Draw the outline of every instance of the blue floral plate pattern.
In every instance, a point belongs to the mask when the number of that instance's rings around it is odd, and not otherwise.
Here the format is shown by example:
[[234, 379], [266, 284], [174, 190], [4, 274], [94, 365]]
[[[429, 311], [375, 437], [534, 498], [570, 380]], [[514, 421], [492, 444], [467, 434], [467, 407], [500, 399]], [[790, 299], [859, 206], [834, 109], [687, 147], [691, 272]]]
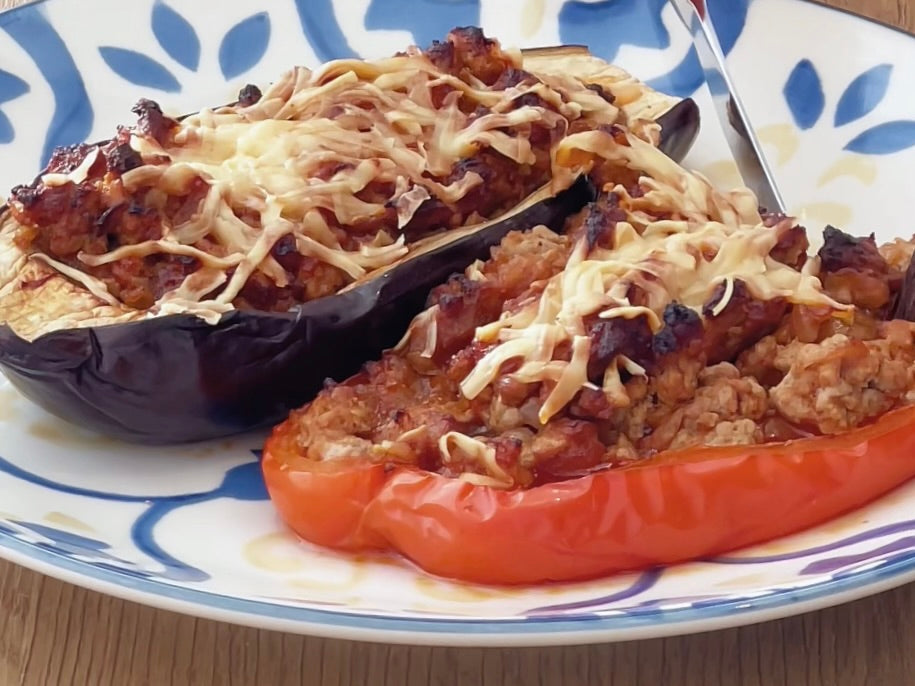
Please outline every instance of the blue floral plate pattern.
[[[250, 625], [352, 639], [454, 645], [533, 645], [619, 640], [701, 631], [768, 619], [839, 603], [915, 579], [915, 520], [910, 516], [915, 485], [907, 485], [868, 507], [813, 530], [720, 558], [577, 584], [507, 589], [459, 584], [430, 577], [396, 559], [382, 556], [343, 556], [302, 543], [285, 531], [272, 510], [259, 475], [260, 435], [181, 448], [140, 448], [113, 442], [61, 422], [26, 402], [0, 375], [0, 555], [43, 572], [114, 595], [183, 612]], [[312, 65], [343, 55], [379, 56], [439, 38], [455, 25], [479, 24], [507, 44], [520, 46], [583, 43], [659, 88], [707, 104], [708, 91], [688, 38], [663, 0], [263, 0], [227, 0], [218, 7], [190, 0], [135, 0], [126, 13], [123, 0], [48, 0], [0, 14], [0, 185], [5, 190], [37, 173], [55, 145], [107, 137], [118, 123], [132, 120], [128, 108], [141, 96], [155, 99], [173, 113], [229, 101], [245, 82], [265, 84], [294, 64]], [[814, 229], [830, 222], [886, 240], [912, 232], [901, 220], [908, 215], [909, 174], [915, 167], [915, 39], [900, 32], [800, 0], [709, 0], [723, 43], [792, 210]], [[726, 186], [741, 181], [713, 120], [709, 119], [687, 164]]]

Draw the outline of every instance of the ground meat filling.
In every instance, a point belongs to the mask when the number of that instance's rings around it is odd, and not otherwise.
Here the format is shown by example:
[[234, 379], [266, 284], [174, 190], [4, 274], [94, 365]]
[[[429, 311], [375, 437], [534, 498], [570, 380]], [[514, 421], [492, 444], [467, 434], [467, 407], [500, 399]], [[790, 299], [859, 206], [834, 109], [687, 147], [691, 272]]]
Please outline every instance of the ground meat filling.
[[[204, 204], [210, 186], [201, 178], [191, 178], [183, 188], [164, 190], [150, 183], [132, 182], [129, 192], [121, 179], [150, 160], [131, 147], [131, 133], [141, 133], [166, 149], [175, 142], [180, 125], [151, 100], [141, 100], [133, 110], [138, 119], [135, 129], [122, 128], [114, 139], [100, 148], [84, 145], [57, 149], [42, 179], [11, 191], [10, 210], [23, 228], [16, 242], [24, 249], [38, 251], [63, 264], [88, 273], [100, 280], [111, 295], [132, 308], [147, 309], [205, 265], [191, 257], [160, 253], [126, 257], [96, 264], [83, 258], [103, 255], [117, 248], [159, 240], [191, 220]], [[411, 243], [430, 234], [491, 219], [512, 208], [551, 179], [551, 151], [557, 141], [570, 132], [593, 129], [607, 123], [558, 111], [569, 103], [546, 100], [527, 92], [508, 104], [509, 111], [525, 107], [546, 111], [546, 116], [506, 125], [498, 131], [529, 142], [533, 160], [522, 163], [485, 144], [476, 145], [473, 155], [457, 160], [445, 174], [425, 172], [427, 178], [447, 188], [470, 179], [469, 190], [456, 198], [432, 196], [412, 198], [411, 213], [406, 222], [392, 197], [400, 197], [394, 181], [371, 179], [355, 195], [360, 202], [383, 206], [383, 211], [345, 221], [330, 207], [315, 209], [326, 228], [327, 243], [349, 253], [388, 244], [402, 238]], [[256, 270], [231, 302], [238, 308], [285, 312], [295, 305], [335, 293], [355, 279], [351, 272], [297, 246], [291, 234], [276, 240], [265, 259], [276, 265], [272, 272]], [[516, 60], [475, 28], [454, 29], [443, 42], [435, 42], [424, 54], [445, 76], [458, 78], [468, 91], [502, 93], [542, 84], [537, 77], [517, 67]], [[437, 106], [456, 100], [458, 108], [474, 120], [493, 112], [443, 77], [430, 96]], [[370, 103], [345, 103], [325, 115], [353, 119], [354, 129], [367, 125], [358, 112], [375, 106]], [[329, 183], [356, 165], [331, 160], [313, 178]], [[261, 229], [259, 216], [250, 206], [231, 207], [235, 217], [253, 230]], [[247, 86], [239, 94], [237, 106], [251, 107], [263, 97], [255, 86]], [[204, 237], [193, 246], [219, 258], [226, 257], [226, 247]], [[49, 178], [77, 173], [78, 178], [51, 183]], [[226, 286], [225, 282], [204, 296], [216, 299]], [[227, 282], [232, 280], [236, 267], [226, 268]], [[610, 103], [613, 97], [599, 89], [595, 91]]]
[[[499, 370], [498, 380], [470, 399], [462, 393], [461, 383], [492, 347], [475, 338], [476, 329], [542, 296], [547, 280], [573, 262], [577, 245], [611, 245], [613, 233], [639, 194], [607, 194], [571, 221], [564, 237], [543, 230], [509, 236], [489, 261], [476, 265], [433, 292], [425, 319], [413, 325], [422, 335], [411, 335], [400, 349], [367, 366], [357, 378], [324, 390], [312, 404], [294, 413], [302, 454], [309, 459], [367, 459], [417, 467], [502, 488], [525, 487], [577, 477], [598, 470], [618, 468], [663, 452], [705, 445], [747, 445], [841, 432], [866, 424], [890, 410], [915, 402], [915, 325], [899, 319], [887, 320], [889, 303], [897, 301], [907, 263], [886, 260], [872, 238], [856, 239], [830, 228], [818, 256], [827, 287], [842, 303], [858, 305], [851, 316], [839, 316], [777, 297], [757, 298], [748, 284], [737, 281], [728, 290], [726, 307], [718, 307], [725, 294], [717, 287], [701, 309], [671, 302], [653, 325], [646, 316], [606, 319], [594, 316], [584, 319], [584, 331], [590, 342], [586, 387], [544, 424], [537, 415], [552, 387], [548, 382], [525, 383], [512, 376], [522, 363], [511, 359]], [[770, 257], [799, 270], [807, 263], [805, 230], [784, 230]], [[616, 396], [600, 386], [609, 365], [622, 354], [632, 363], [619, 374], [622, 393]], [[555, 352], [553, 360], [572, 360], [575, 347], [567, 344]], [[897, 244], [891, 254], [905, 250]]]

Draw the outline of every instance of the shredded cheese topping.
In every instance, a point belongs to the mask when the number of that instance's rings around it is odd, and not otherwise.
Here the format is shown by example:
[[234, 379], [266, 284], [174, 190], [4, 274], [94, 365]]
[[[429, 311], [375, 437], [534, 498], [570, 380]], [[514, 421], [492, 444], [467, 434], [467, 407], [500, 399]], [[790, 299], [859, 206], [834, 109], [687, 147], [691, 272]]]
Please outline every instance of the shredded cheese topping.
[[[570, 121], [587, 117], [591, 129], [620, 121], [620, 110], [576, 78], [563, 73], [545, 73], [530, 81], [498, 91], [470, 77], [466, 81], [439, 70], [424, 54], [414, 48], [402, 55], [373, 62], [340, 59], [315, 70], [294, 68], [252, 105], [206, 109], [183, 120], [167, 146], [134, 130], [129, 143], [145, 163], [121, 175], [121, 183], [127, 194], [152, 186], [148, 199], [182, 195], [196, 178], [206, 182], [205, 197], [192, 217], [174, 226], [162, 226], [162, 238], [117, 248], [102, 255], [79, 255], [87, 266], [161, 253], [199, 258], [202, 268], [188, 276], [180, 289], [164, 295], [152, 310], [178, 303], [197, 313], [226, 311], [255, 271], [263, 272], [279, 287], [287, 285], [288, 275], [270, 254], [274, 245], [285, 236], [293, 235], [298, 252], [342, 270], [352, 280], [399, 260], [409, 247], [383, 230], [368, 236], [347, 235], [347, 228], [377, 220], [394, 207], [399, 229], [407, 224], [422, 204], [433, 197], [453, 204], [483, 182], [472, 170], [447, 183], [455, 164], [487, 147], [523, 166], [536, 162], [529, 135], [532, 124], [565, 132]], [[46, 174], [43, 180], [48, 186], [82, 181], [99, 154], [96, 148], [71, 174]], [[556, 189], [572, 179], [571, 167], [579, 168], [567, 153], [554, 155]], [[369, 186], [395, 189], [389, 198], [362, 194]], [[516, 103], [519, 96], [537, 95], [547, 106]], [[95, 293], [102, 282], [69, 274]], [[208, 295], [221, 287], [218, 297]]]
[[444, 463], [447, 464], [455, 460], [455, 455], [459, 454], [479, 464], [483, 472], [479, 474], [463, 471], [460, 477], [477, 485], [499, 485], [504, 486], [512, 483], [511, 477], [497, 462], [495, 448], [478, 439], [470, 437], [457, 431], [452, 431], [441, 436], [437, 444]]
[[[779, 298], [793, 304], [828, 307], [838, 313], [852, 309], [825, 295], [818, 277], [819, 259], [809, 259], [800, 271], [779, 262], [769, 255], [783, 234], [795, 225], [789, 218], [772, 228], [762, 225], [757, 213], [744, 206], [742, 192], [729, 198], [714, 192], [703, 177], [684, 172], [679, 166], [636, 142], [629, 151], [643, 168], [653, 168], [656, 175], [641, 181], [650, 190], [641, 198], [633, 199], [622, 186], [613, 190], [626, 200], [628, 220], [616, 223], [611, 247], [589, 250], [584, 240], [574, 249], [564, 270], [547, 283], [540, 297], [502, 315], [499, 320], [478, 328], [474, 339], [491, 347], [461, 384], [462, 393], [471, 400], [499, 378], [503, 364], [513, 360], [522, 364], [510, 377], [524, 383], [547, 382], [552, 388], [539, 410], [539, 420], [544, 424], [571, 402], [583, 388], [592, 387], [586, 374], [592, 347], [584, 319], [595, 316], [604, 319], [645, 317], [653, 332], [661, 330], [663, 309], [675, 301], [701, 314], [718, 286], [724, 287], [722, 297], [710, 307], [709, 316], [719, 316], [730, 303], [737, 280], [745, 284], [754, 299], [768, 301]], [[633, 375], [645, 375], [645, 370], [628, 358], [618, 356], [605, 371], [602, 389], [616, 406], [625, 404], [626, 396], [619, 372], [621, 368]], [[635, 208], [640, 204], [658, 213], [667, 209], [683, 218], [656, 220]], [[572, 349], [568, 359], [557, 359], [557, 352], [563, 345]], [[631, 303], [632, 292], [639, 293], [640, 305]], [[618, 154], [627, 148], [620, 146], [606, 149]]]

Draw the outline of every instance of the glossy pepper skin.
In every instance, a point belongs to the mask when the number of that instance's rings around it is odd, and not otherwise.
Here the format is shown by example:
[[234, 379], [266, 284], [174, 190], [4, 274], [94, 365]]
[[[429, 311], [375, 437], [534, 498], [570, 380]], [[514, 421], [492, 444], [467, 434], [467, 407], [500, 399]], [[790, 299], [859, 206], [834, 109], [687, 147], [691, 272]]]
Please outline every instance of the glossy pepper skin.
[[915, 406], [885, 414], [874, 424], [839, 435], [755, 446], [703, 447], [661, 454], [632, 466], [523, 490], [498, 490], [408, 467], [384, 465], [367, 460], [313, 461], [297, 455], [294, 426], [290, 421], [277, 427], [264, 448], [263, 471], [270, 496], [285, 522], [307, 541], [347, 551], [374, 549], [398, 551], [430, 573], [471, 582], [494, 584], [526, 584], [593, 578], [621, 571], [675, 563], [715, 555], [802, 530], [864, 505], [915, 476]]

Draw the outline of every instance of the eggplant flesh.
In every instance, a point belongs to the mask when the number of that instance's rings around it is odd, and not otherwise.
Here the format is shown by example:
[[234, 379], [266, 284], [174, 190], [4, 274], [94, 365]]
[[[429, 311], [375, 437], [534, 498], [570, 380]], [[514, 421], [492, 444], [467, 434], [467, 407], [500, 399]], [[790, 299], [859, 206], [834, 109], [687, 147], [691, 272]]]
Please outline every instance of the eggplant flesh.
[[419, 251], [355, 287], [305, 304], [289, 314], [238, 311], [225, 314], [213, 325], [192, 314], [177, 314], [111, 325], [55, 330], [27, 342], [6, 325], [0, 327], [0, 365], [12, 384], [29, 399], [63, 419], [122, 440], [151, 444], [181, 443], [222, 437], [274, 424], [320, 389], [326, 379], [342, 379], [357, 371], [361, 365], [398, 341], [412, 318], [421, 310], [428, 292], [462, 266], [487, 257], [490, 249], [509, 232], [542, 224], [559, 231], [566, 217], [595, 197], [592, 186], [583, 178], [557, 196], [519, 207], [514, 215], [469, 231], [439, 247]]
[[[327, 380], [342, 380], [398, 341], [413, 317], [421, 311], [430, 290], [477, 259], [484, 259], [508, 232], [545, 225], [559, 232], [565, 220], [594, 198], [595, 190], [584, 176], [556, 196], [546, 187], [502, 217], [484, 224], [451, 231], [426, 239], [401, 261], [374, 273], [336, 294], [305, 303], [288, 314], [232, 310], [213, 323], [193, 314], [174, 314], [123, 321], [93, 318], [91, 322], [50, 330], [35, 337], [24, 335], [0, 309], [0, 369], [21, 393], [46, 410], [77, 425], [124, 441], [149, 444], [171, 444], [219, 438], [272, 425], [283, 419], [291, 408], [307, 403]], [[661, 129], [659, 148], [678, 161], [688, 151], [699, 130], [699, 111], [693, 100], [671, 101], [661, 101], [666, 111], [650, 113]], [[81, 288], [58, 275], [54, 280], [67, 285], [55, 298], [69, 300], [70, 312]], [[21, 266], [4, 260], [4, 246], [0, 243], [0, 279]], [[0, 206], [0, 227], [7, 211]]]
[[281, 421], [291, 408], [304, 404], [329, 380], [343, 380], [399, 340], [412, 318], [422, 310], [429, 291], [475, 260], [488, 258], [489, 250], [510, 232], [544, 225], [559, 232], [567, 219], [595, 197], [595, 189], [583, 176], [567, 190], [545, 200], [533, 198], [514, 213], [495, 222], [445, 234], [448, 239], [411, 253], [406, 259], [337, 294], [303, 304], [293, 313], [273, 313], [236, 310], [223, 315], [214, 325], [193, 314], [175, 314], [112, 324], [58, 329], [27, 341], [6, 324], [0, 324], [0, 369], [23, 395], [53, 414], [72, 423], [124, 441], [147, 444], [175, 444], [219, 438], [269, 426]]

